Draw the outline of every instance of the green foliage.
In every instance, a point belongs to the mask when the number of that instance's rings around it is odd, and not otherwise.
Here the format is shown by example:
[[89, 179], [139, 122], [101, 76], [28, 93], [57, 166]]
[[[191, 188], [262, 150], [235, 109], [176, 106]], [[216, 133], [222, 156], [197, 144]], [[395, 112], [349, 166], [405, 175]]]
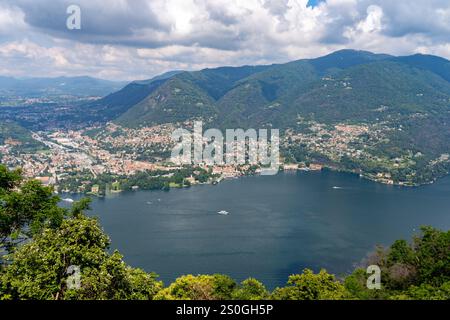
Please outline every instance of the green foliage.
[[22, 180], [21, 170], [17, 169], [13, 171], [8, 170], [5, 166], [1, 165], [0, 166], [0, 193], [10, 192], [11, 190], [19, 185]]
[[147, 273], [140, 269], [131, 268], [124, 263], [123, 258], [116, 250], [112, 255], [108, 256], [105, 260], [100, 262], [98, 267], [84, 269], [81, 276], [81, 288], [77, 290], [68, 290], [63, 299], [80, 300], [151, 300], [162, 288], [162, 282], [157, 280], [157, 275], [153, 273]]
[[431, 227], [422, 227], [422, 236], [414, 238], [414, 249], [416, 255], [418, 280], [421, 283], [428, 283], [435, 286], [438, 286], [450, 281], [450, 231], [444, 232], [438, 230]]
[[344, 285], [347, 291], [347, 298], [351, 299], [362, 300], [385, 300], [390, 297], [390, 293], [382, 286], [382, 290], [371, 290], [367, 288], [367, 278], [368, 276], [365, 269], [358, 268], [350, 275], [346, 277], [344, 281]]
[[450, 300], [450, 282], [446, 282], [439, 287], [434, 287], [428, 284], [422, 284], [419, 286], [411, 286], [407, 291], [397, 295], [391, 296], [390, 299], [397, 300]]
[[74, 203], [71, 208], [71, 215], [75, 217], [77, 217], [83, 214], [83, 212], [89, 210], [90, 208], [91, 199], [89, 198], [84, 198], [79, 201]]
[[217, 275], [197, 275], [199, 276], [188, 275], [180, 277], [167, 287], [158, 293], [155, 298], [157, 300], [226, 300], [230, 299], [234, 288], [235, 288], [236, 284], [232, 279], [227, 276], [215, 274]]
[[59, 183], [59, 191], [76, 193], [81, 192], [90, 193], [94, 185], [99, 186], [99, 195], [104, 195], [108, 189], [110, 190], [114, 189], [114, 185], [118, 186], [121, 191], [132, 191], [133, 187], [137, 187], [141, 190], [169, 190], [170, 186], [185, 187], [191, 186], [191, 184], [186, 178], [192, 177], [200, 183], [206, 182], [215, 176], [203, 168], [196, 168], [187, 166], [182, 169], [178, 169], [169, 171], [163, 171], [159, 170], [138, 172], [130, 176], [105, 174], [102, 174], [95, 177], [89, 172], [78, 173], [71, 176], [67, 177]]
[[339, 300], [344, 298], [346, 294], [345, 287], [338, 281], [336, 281], [334, 275], [328, 274], [325, 270], [321, 270], [318, 274], [314, 274], [313, 270], [305, 269], [303, 274], [297, 274], [289, 276], [288, 286], [281, 288], [277, 288], [272, 294], [272, 298], [275, 300]]
[[235, 289], [232, 295], [233, 300], [266, 300], [269, 298], [270, 294], [262, 283], [257, 280], [253, 278], [248, 279], [243, 281], [239, 287]]
[[431, 227], [423, 227], [421, 235], [415, 237], [412, 244], [408, 244], [405, 240], [398, 240], [388, 249], [378, 248], [376, 252], [368, 258], [367, 265], [377, 264], [381, 269], [382, 290], [368, 290], [365, 285], [367, 277], [364, 269], [358, 269], [345, 279], [345, 287], [352, 297], [359, 299], [450, 299], [450, 295], [448, 290], [450, 281], [450, 231], [446, 232], [440, 231]]
[[1, 280], [5, 292], [13, 299], [58, 299], [63, 297], [66, 290], [64, 281], [67, 277], [67, 269], [72, 265], [77, 265], [84, 269], [97, 269], [107, 258], [106, 249], [109, 243], [109, 239], [101, 230], [96, 221], [83, 217], [66, 219], [58, 230], [45, 229], [42, 234], [35, 236], [34, 240], [22, 246], [7, 258], [11, 263], [7, 268]]
[[9, 172], [5, 167], [0, 165], [0, 250], [5, 250], [10, 252], [20, 243], [39, 233], [43, 228], [55, 228], [59, 226], [67, 214], [66, 210], [57, 206], [60, 198], [53, 194], [53, 189], [49, 187], [44, 187], [40, 182], [34, 181], [23, 181], [20, 175], [20, 171], [15, 171]]
[[[3, 298], [12, 299], [151, 299], [162, 286], [154, 274], [147, 274], [140, 270], [128, 267], [117, 252], [110, 255], [106, 251], [109, 245], [109, 238], [105, 235], [95, 219], [89, 218], [83, 215], [66, 219], [58, 229], [46, 229], [40, 234], [35, 236], [32, 241], [22, 246], [7, 258], [10, 262], [0, 279], [2, 287]], [[68, 289], [66, 281], [68, 277], [67, 271], [70, 266], [78, 266], [81, 271], [81, 287], [77, 289]]]
[[[154, 274], [131, 268], [124, 263], [119, 253], [108, 254], [109, 238], [105, 235], [95, 219], [86, 217], [82, 212], [89, 208], [90, 199], [84, 199], [73, 204], [70, 212], [58, 206], [59, 198], [53, 195], [52, 190], [35, 181], [22, 182], [20, 171], [9, 171], [0, 165], [0, 198], [2, 206], [0, 208], [0, 222], [2, 239], [1, 248], [11, 252], [6, 257], [6, 264], [1, 266], [0, 281], [0, 299], [151, 299], [162, 287], [162, 283], [157, 280]], [[68, 270], [69, 266], [79, 266], [81, 273], [81, 286], [78, 290], [67, 288]], [[33, 239], [18, 247], [17, 245], [31, 237]]]

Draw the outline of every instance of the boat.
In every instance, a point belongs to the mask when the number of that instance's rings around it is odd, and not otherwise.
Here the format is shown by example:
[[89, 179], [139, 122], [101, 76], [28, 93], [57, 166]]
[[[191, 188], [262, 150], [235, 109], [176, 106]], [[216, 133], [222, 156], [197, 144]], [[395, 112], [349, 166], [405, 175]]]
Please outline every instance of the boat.
[[342, 189], [342, 187], [334, 186], [333, 189]]
[[224, 210], [221, 211], [219, 211], [218, 214], [223, 215], [227, 215], [230, 213]]
[[70, 203], [73, 203], [75, 201], [73, 199], [67, 198], [66, 199], [62, 199], [62, 201]]

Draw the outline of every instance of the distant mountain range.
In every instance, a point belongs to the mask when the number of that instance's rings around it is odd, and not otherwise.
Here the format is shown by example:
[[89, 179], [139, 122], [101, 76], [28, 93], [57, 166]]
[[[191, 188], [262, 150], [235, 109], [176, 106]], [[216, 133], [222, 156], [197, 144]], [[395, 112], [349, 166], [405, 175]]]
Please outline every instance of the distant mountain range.
[[[270, 126], [285, 127], [293, 125], [298, 115], [313, 118], [320, 121], [380, 121], [395, 113], [437, 113], [448, 112], [450, 95], [450, 61], [435, 56], [419, 55], [399, 57], [362, 51], [344, 50], [316, 59], [300, 60], [284, 64], [263, 66], [226, 67], [190, 72], [174, 72], [148, 80], [130, 83], [122, 89], [88, 106], [90, 110], [105, 120], [113, 120], [125, 126], [134, 127], [169, 122], [175, 122], [197, 117], [212, 119], [220, 125], [250, 127]], [[384, 106], [389, 110], [381, 115], [372, 111]]]
[[101, 97], [107, 95], [120, 89], [128, 83], [104, 80], [85, 76], [77, 77], [38, 78], [24, 78], [0, 77], [0, 96], [17, 96], [25, 98], [37, 98], [68, 95], [71, 96], [84, 97], [97, 96]]

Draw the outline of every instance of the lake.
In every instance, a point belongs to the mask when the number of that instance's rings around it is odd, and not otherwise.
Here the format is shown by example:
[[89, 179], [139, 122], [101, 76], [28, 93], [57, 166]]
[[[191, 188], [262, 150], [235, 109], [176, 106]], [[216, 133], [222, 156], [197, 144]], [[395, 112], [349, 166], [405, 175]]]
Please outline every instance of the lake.
[[[326, 171], [284, 173], [274, 176], [257, 176], [225, 181], [216, 186], [208, 185], [195, 186], [187, 189], [176, 189], [169, 192], [128, 192], [93, 201], [91, 215], [98, 216], [103, 227], [112, 239], [112, 249], [118, 249], [124, 256], [125, 261], [132, 266], [156, 272], [166, 284], [181, 275], [223, 273], [240, 281], [249, 277], [254, 277], [265, 283], [270, 288], [285, 284], [289, 275], [310, 267], [317, 271], [323, 268], [339, 276], [349, 272], [378, 244], [388, 245], [397, 239], [410, 239], [422, 225], [429, 225], [446, 230], [450, 229], [450, 178], [445, 178], [432, 185], [415, 188], [406, 188], [384, 185], [365, 180], [353, 175]], [[223, 210], [228, 211], [228, 215], [217, 214]]]

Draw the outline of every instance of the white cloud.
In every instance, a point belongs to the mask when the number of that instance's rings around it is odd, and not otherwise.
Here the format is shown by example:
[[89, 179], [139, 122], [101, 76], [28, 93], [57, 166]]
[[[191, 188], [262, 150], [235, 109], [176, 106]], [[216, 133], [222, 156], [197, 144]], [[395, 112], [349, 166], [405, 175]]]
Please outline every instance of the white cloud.
[[3, 37], [9, 37], [12, 29], [15, 33], [18, 32], [24, 32], [26, 29], [26, 25], [24, 21], [24, 13], [18, 8], [9, 6], [0, 2], [0, 39]]
[[18, 75], [41, 75], [82, 74], [123, 79], [146, 78], [171, 69], [197, 69], [222, 65], [233, 65], [283, 62], [296, 59], [314, 57], [342, 48], [350, 48], [397, 54], [409, 54], [419, 52], [437, 54], [450, 58], [450, 3], [446, 0], [415, 1], [397, 0], [328, 0], [315, 7], [307, 7], [308, 0], [116, 0], [105, 1], [77, 0], [82, 9], [82, 32], [69, 31], [65, 27], [65, 6], [74, 2], [67, 0], [0, 0], [0, 72]]

